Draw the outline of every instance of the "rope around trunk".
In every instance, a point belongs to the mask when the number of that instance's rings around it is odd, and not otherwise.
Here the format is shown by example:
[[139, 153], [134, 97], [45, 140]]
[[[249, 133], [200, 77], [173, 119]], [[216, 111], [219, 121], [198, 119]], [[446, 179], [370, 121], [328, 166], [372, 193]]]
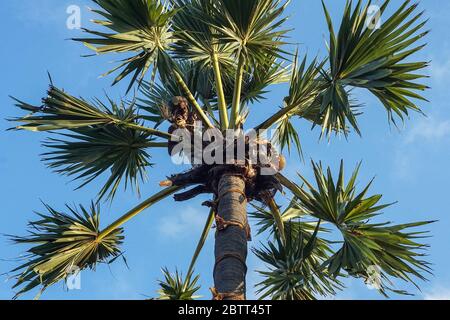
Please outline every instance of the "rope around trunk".
[[210, 290], [213, 296], [213, 300], [216, 301], [230, 300], [239, 301], [244, 301], [245, 299], [245, 295], [240, 293], [219, 293], [216, 288], [211, 288]]

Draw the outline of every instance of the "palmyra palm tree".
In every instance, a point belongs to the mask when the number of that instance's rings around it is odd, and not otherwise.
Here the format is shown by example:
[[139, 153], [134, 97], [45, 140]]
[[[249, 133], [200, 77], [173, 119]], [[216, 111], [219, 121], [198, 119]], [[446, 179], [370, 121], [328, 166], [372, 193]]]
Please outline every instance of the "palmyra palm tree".
[[[32, 113], [12, 120], [20, 123], [17, 129], [60, 134], [45, 142], [44, 161], [56, 172], [82, 180], [84, 186], [100, 176], [110, 175], [91, 207], [69, 207], [62, 213], [45, 204], [47, 212], [31, 225], [29, 236], [12, 238], [15, 242], [31, 246], [25, 262], [13, 271], [17, 278], [17, 296], [41, 286], [41, 291], [67, 277], [71, 268], [94, 269], [99, 263], [110, 262], [121, 256], [120, 246], [124, 239], [122, 226], [156, 203], [172, 195], [176, 201], [186, 201], [200, 194], [211, 194], [213, 199], [203, 204], [211, 209], [198, 245], [186, 275], [164, 269], [165, 280], [161, 281], [160, 299], [192, 300], [199, 289], [194, 266], [214, 221], [216, 226], [213, 298], [217, 300], [241, 300], [246, 298], [247, 247], [250, 237], [249, 216], [255, 219], [258, 232], [269, 234], [269, 242], [253, 250], [269, 269], [259, 272], [263, 280], [257, 286], [261, 298], [284, 299], [310, 299], [333, 295], [343, 288], [342, 277], [356, 277], [372, 283], [375, 269], [378, 290], [386, 297], [390, 292], [409, 294], [395, 288], [394, 279], [415, 283], [431, 272], [429, 263], [423, 260], [425, 245], [418, 242], [425, 232], [409, 230], [430, 223], [430, 221], [399, 225], [373, 222], [388, 205], [380, 204], [381, 195], [368, 196], [370, 184], [358, 191], [356, 184], [359, 166], [346, 182], [343, 162], [337, 178], [320, 164], [313, 162], [315, 182], [309, 183], [301, 173], [299, 181], [283, 175], [284, 157], [275, 152], [275, 145], [289, 152], [293, 146], [301, 153], [299, 134], [292, 120], [299, 119], [321, 128], [321, 137], [346, 136], [352, 132], [360, 133], [357, 120], [362, 108], [351, 94], [356, 87], [375, 95], [387, 112], [390, 122], [402, 121], [413, 111], [422, 112], [416, 103], [425, 100], [418, 92], [428, 89], [418, 81], [426, 77], [420, 73], [428, 63], [411, 61], [411, 57], [425, 46], [418, 42], [427, 34], [421, 12], [417, 12], [417, 5], [405, 0], [389, 18], [386, 13], [390, 1], [385, 1], [379, 8], [380, 22], [369, 13], [370, 3], [347, 1], [339, 30], [335, 28], [325, 4], [324, 11], [330, 34], [327, 59], [301, 57], [287, 40], [288, 31], [284, 29], [286, 3], [281, 0], [176, 0], [163, 2], [156, 0], [94, 0], [98, 8], [93, 11], [103, 19], [93, 21], [102, 31], [86, 30], [88, 37], [74, 40], [82, 42], [97, 54], [120, 53], [130, 55], [108, 74], [118, 72], [114, 85], [130, 75], [131, 81], [128, 90], [139, 88], [138, 98], [118, 102], [76, 98], [51, 84], [48, 94], [40, 107], [17, 100], [17, 107]], [[169, 149], [171, 154], [178, 143], [184, 143], [176, 132], [182, 130], [189, 135], [212, 129], [223, 133], [227, 130], [237, 133], [222, 143], [234, 150], [237, 137], [241, 137], [253, 105], [263, 99], [270, 85], [288, 82], [290, 90], [273, 115], [256, 127], [256, 143], [270, 155], [269, 163], [250, 161], [247, 147], [244, 161], [234, 158], [225, 163], [193, 162], [191, 170], [173, 175], [161, 183], [162, 191], [150, 197], [106, 228], [100, 229], [100, 199], [113, 199], [122, 182], [139, 192], [139, 186], [150, 166], [150, 151]], [[331, 226], [343, 235], [337, 243], [326, 239]], [[279, 195], [289, 197], [290, 203], [285, 209], [276, 203]], [[275, 129], [274, 139], [263, 138], [269, 129]], [[276, 171], [273, 175], [262, 174], [269, 166]], [[247, 205], [252, 205], [253, 213], [247, 214]], [[195, 155], [184, 153], [183, 157], [194, 159]]]

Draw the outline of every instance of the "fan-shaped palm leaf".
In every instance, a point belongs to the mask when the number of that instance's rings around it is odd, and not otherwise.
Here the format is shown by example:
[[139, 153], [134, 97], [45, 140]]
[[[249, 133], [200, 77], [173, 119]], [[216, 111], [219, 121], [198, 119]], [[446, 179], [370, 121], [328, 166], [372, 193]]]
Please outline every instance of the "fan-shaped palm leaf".
[[177, 270], [173, 276], [166, 267], [161, 271], [163, 271], [164, 277], [164, 281], [158, 281], [161, 288], [159, 291], [159, 300], [195, 300], [201, 297], [195, 295], [201, 287], [197, 285], [200, 276], [193, 277], [193, 273], [188, 274], [185, 280], [183, 277]]
[[297, 232], [287, 224], [286, 241], [282, 241], [278, 235], [275, 236], [275, 243], [271, 242], [266, 246], [264, 245], [262, 249], [253, 249], [256, 256], [269, 266], [270, 271], [258, 271], [265, 279], [256, 286], [261, 287], [258, 292], [262, 294], [261, 299], [270, 297], [274, 300], [313, 300], [320, 296], [325, 296], [331, 294], [335, 294], [335, 290], [341, 288], [341, 283], [329, 275], [326, 270], [320, 267], [321, 260], [316, 258], [313, 254], [317, 244], [317, 234], [320, 224], [317, 225], [314, 232], [306, 242], [302, 232]]
[[259, 62], [263, 64], [267, 56], [279, 56], [282, 51], [281, 46], [285, 43], [280, 40], [284, 37], [287, 31], [280, 28], [287, 19], [283, 14], [288, 2], [283, 3], [279, 0], [251, 0], [245, 1], [223, 0], [216, 1], [211, 9], [216, 12], [213, 16], [204, 18], [218, 33], [218, 37], [219, 43], [226, 44], [233, 44], [235, 48], [235, 56], [242, 55], [244, 59], [248, 61], [250, 65], [254, 65]]
[[39, 107], [34, 106], [13, 98], [17, 102], [16, 106], [32, 113], [24, 117], [11, 119], [11, 121], [23, 123], [14, 129], [19, 129], [33, 131], [39, 131], [74, 130], [76, 129], [106, 125], [111, 125], [122, 126], [134, 129], [167, 139], [173, 137], [168, 133], [138, 125], [136, 122], [138, 117], [135, 113], [135, 109], [134, 102], [126, 107], [123, 102], [119, 105], [108, 98], [109, 108], [97, 98], [92, 104], [81, 98], [77, 98], [51, 85], [47, 97], [43, 99], [43, 105]]
[[[265, 61], [256, 65], [248, 70], [246, 70], [244, 74], [241, 101], [243, 105], [257, 102], [263, 100], [267, 92], [267, 88], [272, 85], [286, 83], [290, 80], [290, 68], [278, 60], [274, 57], [267, 56]], [[230, 87], [233, 84], [225, 84], [226, 87]], [[233, 90], [225, 89], [229, 92]], [[229, 100], [231, 102], [231, 94]]]
[[[425, 76], [415, 73], [427, 67], [427, 62], [405, 62], [405, 60], [425, 46], [416, 44], [429, 32], [422, 30], [426, 22], [419, 22], [423, 12], [417, 13], [417, 4], [412, 4], [409, 0], [403, 2], [396, 12], [384, 21], [379, 28], [374, 28], [368, 22], [369, 18], [368, 14], [369, 4], [363, 8], [362, 1], [358, 1], [356, 7], [352, 10], [352, 1], [348, 1], [338, 34], [335, 33], [331, 18], [324, 4], [324, 9], [330, 32], [329, 55], [330, 70], [324, 73], [324, 78], [329, 87], [323, 92], [320, 113], [331, 120], [337, 119], [341, 127], [345, 127], [346, 119], [354, 129], [359, 132], [355, 117], [350, 107], [347, 87], [357, 87], [366, 88], [380, 100], [389, 114], [389, 119], [395, 123], [394, 114], [401, 119], [407, 116], [409, 110], [420, 111], [419, 107], [411, 99], [426, 100], [415, 92], [424, 90], [428, 87], [415, 81]], [[381, 5], [380, 13], [382, 16], [391, 0], [387, 0]]]
[[[51, 85], [47, 93], [47, 97], [43, 99], [43, 105], [39, 107], [34, 106], [13, 98], [18, 103], [15, 105], [23, 110], [31, 112], [31, 114], [21, 118], [12, 119], [14, 121], [23, 123], [24, 124], [16, 128], [33, 131], [51, 131], [65, 129], [74, 129], [78, 128], [104, 124], [113, 123], [118, 120], [115, 116], [114, 112], [106, 108], [100, 102], [96, 107], [83, 99], [76, 98]], [[128, 113], [123, 114], [123, 120], [127, 121], [132, 119], [132, 115], [129, 111]]]
[[41, 293], [50, 286], [66, 278], [75, 267], [80, 270], [93, 269], [100, 263], [105, 263], [120, 256], [121, 252], [119, 248], [123, 240], [122, 229], [115, 229], [99, 241], [100, 229], [100, 214], [99, 207], [92, 204], [90, 210], [80, 206], [80, 210], [68, 207], [69, 213], [58, 212], [46, 204], [47, 214], [39, 214], [41, 220], [30, 223], [30, 235], [23, 237], [11, 237], [14, 242], [20, 244], [33, 245], [24, 258], [26, 262], [11, 272], [20, 272], [17, 276], [17, 281], [13, 288], [22, 287], [16, 295], [16, 298], [38, 286], [42, 286]]
[[204, 67], [212, 67], [216, 58], [219, 63], [221, 71], [225, 72], [230, 69], [234, 68], [235, 61], [233, 56], [235, 44], [219, 44], [217, 40], [217, 31], [207, 22], [214, 19], [217, 12], [214, 8], [218, 2], [211, 0], [174, 0], [174, 6], [178, 11], [173, 20], [173, 26], [177, 41], [173, 44], [173, 49], [176, 57], [180, 59], [192, 61], [198, 63]]
[[[291, 77], [289, 95], [285, 98], [283, 107], [271, 117], [255, 128], [259, 130], [265, 130], [276, 124], [276, 136], [282, 148], [288, 147], [294, 143], [301, 155], [301, 146], [299, 136], [297, 131], [292, 124], [292, 118], [295, 116], [313, 123], [313, 127], [318, 126], [322, 127], [322, 133], [328, 133], [333, 132], [348, 134], [345, 120], [340, 113], [323, 112], [323, 109], [326, 104], [327, 94], [329, 87], [322, 69], [327, 61], [318, 62], [316, 58], [308, 64], [306, 55], [299, 64], [297, 53], [296, 56]], [[344, 101], [346, 106], [341, 105], [352, 112], [352, 119], [356, 120], [360, 106], [354, 100], [349, 97], [350, 93], [346, 90], [346, 96], [348, 100]]]
[[149, 134], [135, 130], [113, 125], [85, 128], [73, 130], [75, 134], [62, 134], [69, 140], [49, 139], [43, 144], [51, 151], [43, 154], [43, 160], [48, 163], [49, 167], [64, 175], [73, 176], [77, 179], [84, 179], [83, 183], [78, 189], [91, 182], [105, 172], [110, 171], [110, 177], [99, 192], [99, 199], [108, 194], [108, 198], [113, 198], [122, 180], [125, 180], [125, 189], [129, 183], [139, 194], [139, 181], [146, 179], [146, 168], [153, 165], [149, 162], [151, 155], [147, 152], [147, 148], [158, 147], [167, 147], [167, 143], [158, 143], [149, 138]]
[[[312, 234], [318, 224], [313, 222], [307, 222], [305, 218], [309, 217], [309, 214], [298, 204], [296, 199], [293, 199], [283, 212], [281, 212], [281, 218], [284, 224], [289, 224], [289, 227], [295, 230], [307, 233]], [[270, 209], [251, 204], [256, 211], [252, 212], [249, 212], [249, 216], [257, 221], [258, 230], [256, 234], [260, 235], [268, 230], [272, 236], [277, 231], [278, 227], [273, 214]], [[328, 232], [329, 230], [321, 226], [318, 232]]]
[[94, 10], [92, 11], [102, 16], [106, 20], [94, 20], [95, 23], [103, 27], [110, 29], [113, 33], [109, 33], [101, 32], [85, 29], [86, 32], [96, 37], [93, 38], [78, 38], [74, 40], [83, 42], [98, 54], [113, 53], [128, 53], [137, 52], [136, 55], [122, 61], [119, 66], [108, 72], [106, 75], [114, 72], [120, 69], [123, 69], [114, 81], [114, 85], [130, 74], [134, 74], [127, 90], [130, 90], [136, 80], [141, 82], [148, 70], [153, 67], [153, 73], [156, 73], [161, 53], [168, 49], [173, 42], [173, 35], [171, 29], [171, 19], [177, 13], [167, 3], [157, 0], [138, 0], [134, 1], [116, 0], [94, 0], [95, 3], [101, 7], [101, 10]]
[[[399, 278], [403, 280], [413, 282], [412, 276], [424, 280], [423, 272], [430, 272], [429, 264], [421, 259], [425, 254], [421, 251], [428, 246], [416, 242], [424, 236], [425, 232], [404, 232], [408, 229], [429, 224], [431, 221], [399, 225], [393, 225], [389, 223], [372, 223], [372, 219], [378, 216], [382, 210], [391, 205], [379, 205], [382, 195], [366, 197], [371, 184], [367, 185], [360, 193], [356, 193], [356, 181], [359, 170], [359, 165], [346, 185], [344, 179], [344, 167], [342, 161], [338, 179], [335, 183], [330, 168], [325, 175], [321, 166], [313, 163], [317, 188], [302, 177], [305, 187], [290, 187], [303, 211], [315, 217], [334, 224], [342, 234], [344, 239], [343, 247], [326, 262], [330, 272], [336, 276], [343, 269], [353, 276], [360, 276], [367, 280], [369, 278], [368, 271], [370, 267], [377, 267], [381, 269], [379, 290], [382, 294], [386, 294], [386, 289], [391, 291], [389, 277]], [[398, 293], [406, 293], [403, 291], [394, 291]]]

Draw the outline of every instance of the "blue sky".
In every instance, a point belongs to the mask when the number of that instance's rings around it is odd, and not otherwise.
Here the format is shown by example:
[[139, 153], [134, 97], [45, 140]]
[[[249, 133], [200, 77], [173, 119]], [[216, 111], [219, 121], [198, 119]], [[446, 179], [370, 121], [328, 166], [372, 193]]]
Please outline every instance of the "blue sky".
[[[448, 213], [448, 192], [450, 149], [450, 93], [447, 82], [450, 75], [450, 1], [428, 0], [420, 4], [430, 19], [429, 26], [433, 32], [427, 37], [428, 47], [415, 57], [433, 61], [428, 71], [431, 77], [428, 81], [432, 89], [426, 94], [431, 103], [422, 105], [427, 117], [416, 114], [399, 130], [388, 125], [386, 114], [378, 101], [364, 92], [356, 93], [366, 106], [360, 120], [363, 138], [353, 135], [347, 140], [318, 141], [319, 132], [309, 130], [309, 126], [299, 123], [305, 156], [337, 168], [339, 160], [343, 158], [350, 168], [363, 159], [360, 181], [361, 185], [376, 177], [372, 192], [384, 194], [384, 202], [399, 202], [385, 211], [384, 219], [395, 222], [408, 222], [414, 220], [439, 220], [431, 229], [429, 259], [434, 265], [434, 274], [428, 282], [421, 283], [422, 293], [407, 285], [402, 287], [416, 293], [415, 299], [450, 298], [449, 243], [450, 217]], [[110, 62], [117, 57], [80, 58], [88, 52], [80, 45], [64, 39], [80, 35], [79, 31], [66, 29], [66, 9], [70, 4], [82, 7], [82, 24], [87, 27], [91, 16], [86, 7], [93, 4], [86, 0], [17, 0], [0, 2], [1, 28], [4, 32], [0, 57], [3, 76], [0, 81], [0, 180], [1, 214], [0, 233], [24, 235], [26, 222], [35, 218], [33, 211], [43, 210], [41, 200], [57, 208], [63, 208], [65, 203], [88, 204], [98, 191], [99, 185], [92, 184], [80, 191], [72, 191], [77, 185], [49, 171], [40, 160], [39, 155], [43, 150], [39, 145], [46, 135], [4, 131], [11, 126], [4, 118], [20, 115], [7, 95], [13, 95], [30, 102], [37, 102], [45, 93], [48, 83], [46, 71], [50, 71], [56, 84], [73, 94], [85, 97], [102, 97], [105, 89], [115, 100], [124, 96], [125, 84], [110, 88], [111, 78], [98, 79], [99, 75], [111, 68]], [[126, 240], [123, 248], [127, 257], [130, 269], [118, 261], [110, 266], [100, 266], [96, 272], [83, 272], [82, 277], [82, 290], [66, 292], [60, 283], [44, 293], [43, 299], [140, 299], [155, 295], [161, 267], [166, 266], [173, 270], [176, 266], [186, 270], [208, 211], [199, 205], [208, 198], [202, 198], [188, 203], [176, 204], [170, 199], [151, 208], [126, 226]], [[295, 0], [289, 9], [292, 41], [298, 43], [302, 53], [325, 56], [326, 26], [319, 0]], [[153, 161], [159, 165], [149, 172], [149, 181], [142, 189], [143, 197], [159, 191], [158, 182], [164, 179], [165, 175], [183, 170], [171, 164], [164, 152], [154, 155]], [[102, 222], [106, 225], [137, 204], [140, 200], [129, 192], [120, 192], [113, 204], [103, 206]], [[211, 235], [198, 262], [197, 270], [201, 275], [202, 295], [209, 299], [208, 287], [212, 285], [213, 239]], [[263, 102], [254, 106], [250, 122], [261, 120], [279, 105], [287, 91], [286, 86], [276, 86]], [[22, 253], [24, 248], [13, 246], [3, 236], [0, 240], [0, 274], [6, 272], [17, 264], [12, 260]], [[359, 280], [348, 280], [346, 289], [336, 297], [343, 299], [375, 299], [382, 298], [374, 291], [368, 290]], [[292, 157], [286, 172], [293, 174], [298, 171], [311, 178], [311, 166]], [[263, 267], [252, 254], [249, 258], [249, 287], [259, 280], [253, 271]], [[0, 278], [0, 299], [9, 299], [14, 295], [6, 275]], [[340, 18], [344, 0], [327, 2], [334, 17]], [[264, 236], [254, 240], [252, 246], [266, 240]], [[401, 1], [392, 1], [394, 8]], [[31, 293], [24, 298], [34, 298]]]

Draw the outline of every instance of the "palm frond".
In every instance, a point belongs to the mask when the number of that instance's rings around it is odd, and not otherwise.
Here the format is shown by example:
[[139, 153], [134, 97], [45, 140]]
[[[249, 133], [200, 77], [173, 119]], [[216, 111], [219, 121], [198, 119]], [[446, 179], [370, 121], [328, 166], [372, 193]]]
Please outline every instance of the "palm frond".
[[308, 119], [313, 119], [314, 127], [318, 125], [322, 128], [321, 137], [325, 136], [330, 137], [332, 133], [339, 134], [343, 134], [347, 136], [349, 132], [349, 125], [355, 130], [357, 134], [361, 135], [357, 119], [360, 114], [361, 105], [359, 105], [351, 95], [351, 90], [339, 83], [330, 84], [329, 79], [324, 73], [323, 76], [327, 84], [323, 90], [319, 94], [316, 101], [307, 109], [303, 115], [304, 118]]
[[129, 91], [137, 80], [139, 84], [148, 71], [153, 67], [153, 79], [156, 74], [161, 53], [167, 50], [174, 41], [171, 26], [171, 20], [176, 13], [166, 1], [150, 0], [122, 1], [112, 0], [93, 0], [100, 8], [92, 11], [104, 19], [92, 21], [102, 27], [108, 28], [112, 33], [83, 29], [94, 38], [79, 38], [73, 39], [84, 43], [98, 54], [115, 53], [135, 53], [137, 54], [125, 59], [116, 67], [104, 75], [108, 75], [121, 69], [120, 73], [115, 79], [113, 85], [131, 74], [132, 78], [128, 90]]
[[357, 87], [367, 89], [378, 98], [387, 111], [391, 121], [395, 124], [395, 115], [402, 119], [408, 115], [410, 110], [420, 111], [419, 107], [413, 100], [427, 100], [416, 92], [427, 90], [427, 86], [416, 81], [426, 76], [419, 73], [428, 66], [428, 62], [417, 62], [405, 61], [413, 54], [421, 50], [425, 46], [416, 44], [429, 32], [422, 29], [427, 22], [420, 22], [423, 12], [417, 12], [418, 4], [411, 4], [410, 0], [404, 1], [391, 17], [383, 17], [390, 0], [384, 1], [380, 9], [380, 13], [384, 21], [379, 28], [372, 28], [367, 24], [369, 4], [364, 7], [361, 0], [352, 9], [352, 1], [347, 1], [342, 21], [338, 32], [336, 35], [330, 15], [324, 3], [324, 9], [330, 33], [329, 54], [330, 70], [322, 72], [329, 87], [323, 94], [321, 114], [337, 117], [344, 127], [346, 119], [355, 130], [359, 131], [354, 114], [349, 107], [348, 87]]
[[[259, 59], [247, 64], [246, 70], [239, 70], [243, 65], [236, 67], [235, 62], [239, 44], [235, 42], [221, 42], [221, 33], [213, 26], [223, 20], [223, 10], [222, 5], [216, 1], [206, 0], [187, 1], [179, 0], [175, 2], [180, 10], [174, 18], [174, 26], [179, 41], [174, 45], [175, 55], [183, 59], [187, 59], [199, 64], [205, 69], [214, 67], [214, 62], [218, 63], [215, 73], [216, 91], [224, 91], [222, 100], [217, 101], [219, 110], [220, 103], [225, 104], [222, 109], [228, 108], [235, 99], [236, 80], [235, 75], [242, 72], [242, 87], [241, 98], [242, 104], [251, 103], [262, 99], [269, 85], [288, 81], [287, 70], [277, 59], [273, 52], [260, 53]], [[217, 83], [219, 75], [221, 83]], [[225, 113], [225, 109], [220, 112]]]
[[291, 150], [293, 145], [295, 146], [297, 153], [301, 156], [303, 155], [300, 137], [299, 138], [299, 134], [294, 126], [290, 117], [285, 117], [278, 123], [273, 140], [274, 143], [280, 147], [281, 153], [287, 148], [289, 154], [291, 154]]
[[[113, 110], [108, 109], [104, 104], [97, 100], [93, 104], [81, 98], [76, 98], [57, 88], [51, 85], [47, 93], [47, 97], [42, 100], [42, 106], [33, 106], [17, 99], [13, 98], [17, 103], [16, 106], [25, 111], [31, 112], [25, 117], [11, 119], [13, 121], [23, 123], [15, 129], [19, 129], [33, 131], [52, 131], [64, 129], [74, 129], [91, 126], [113, 123], [120, 120], [115, 116], [119, 111], [118, 105], [113, 104]], [[133, 117], [132, 108], [121, 114], [121, 121], [130, 121]]]
[[172, 48], [177, 59], [192, 61], [204, 67], [211, 67], [214, 63], [213, 58], [215, 54], [218, 59], [220, 67], [223, 72], [233, 68], [235, 61], [233, 56], [234, 50], [234, 44], [219, 44], [217, 40], [217, 33], [207, 21], [216, 19], [214, 18], [218, 11], [213, 8], [217, 5], [216, 1], [210, 0], [173, 0], [174, 6], [178, 11], [173, 20], [173, 28], [177, 39]]
[[146, 81], [143, 81], [139, 89], [142, 96], [143, 97], [137, 98], [136, 104], [140, 110], [146, 111], [140, 115], [140, 118], [153, 123], [156, 128], [158, 127], [167, 120], [171, 118], [171, 111], [169, 105], [169, 101], [174, 97], [180, 94], [174, 94], [164, 86], [157, 83], [152, 84]]
[[[174, 97], [185, 95], [176, 81], [173, 77], [167, 77], [162, 84], [154, 83], [143, 81], [140, 90], [142, 97], [137, 99], [137, 105], [141, 110], [146, 111], [139, 118], [155, 123], [156, 128], [170, 117], [169, 101]], [[203, 109], [210, 112], [210, 116], [214, 118], [214, 113], [217, 109], [217, 95], [214, 86], [214, 75], [212, 69], [207, 67], [203, 67], [196, 63], [188, 61], [177, 61], [178, 68], [183, 79], [195, 99], [202, 101], [207, 105]], [[207, 110], [207, 106], [211, 107], [211, 110]]]
[[319, 223], [310, 237], [306, 240], [303, 232], [298, 232], [287, 223], [286, 241], [283, 241], [277, 233], [275, 236], [275, 242], [269, 242], [268, 245], [263, 245], [262, 249], [253, 249], [256, 256], [269, 266], [269, 271], [258, 271], [265, 279], [256, 286], [261, 288], [258, 291], [262, 299], [269, 297], [274, 300], [314, 300], [319, 296], [334, 295], [338, 289], [342, 288], [342, 284], [336, 279], [330, 276], [327, 271], [320, 267], [321, 259], [317, 259], [314, 255], [317, 244], [317, 235], [320, 225]]
[[[259, 102], [265, 98], [269, 86], [289, 82], [290, 78], [290, 68], [274, 57], [266, 57], [266, 60], [262, 63], [257, 64], [244, 73], [242, 93], [241, 100], [243, 104], [249, 104]], [[229, 100], [231, 102], [231, 96]]]
[[205, 18], [214, 20], [216, 2], [211, 0], [197, 0], [191, 1], [179, 0], [175, 0], [175, 8], [179, 8], [178, 14], [174, 18], [174, 30], [178, 40], [173, 47], [175, 57], [192, 62], [198, 65], [202, 72], [207, 74], [211, 72], [213, 81], [210, 86], [214, 87], [217, 98], [217, 107], [220, 117], [219, 126], [223, 129], [228, 128], [229, 124], [228, 114], [223, 82], [225, 78], [232, 77], [232, 72], [234, 69], [233, 44], [220, 44], [217, 40], [217, 32], [206, 22]]
[[[294, 198], [281, 214], [281, 218], [284, 224], [289, 224], [289, 227], [296, 230], [312, 234], [317, 224], [313, 222], [301, 221], [310, 215], [298, 204], [296, 199]], [[273, 215], [269, 208], [267, 208], [251, 204], [251, 206], [256, 210], [253, 212], [249, 212], [249, 217], [257, 221], [256, 224], [258, 227], [257, 236], [267, 231], [272, 235], [276, 232], [278, 228]], [[328, 232], [328, 229], [324, 228], [323, 223], [318, 232]]]
[[370, 278], [368, 271], [371, 267], [380, 267], [379, 290], [384, 296], [388, 290], [400, 293], [407, 293], [390, 288], [391, 282], [389, 278], [398, 278], [416, 285], [412, 277], [425, 280], [423, 273], [430, 273], [429, 263], [422, 259], [425, 255], [422, 251], [428, 247], [417, 240], [423, 238], [426, 232], [406, 232], [407, 229], [423, 226], [432, 223], [432, 221], [421, 222], [402, 225], [394, 225], [390, 223], [373, 223], [372, 219], [380, 215], [380, 211], [391, 205], [380, 205], [381, 195], [366, 197], [372, 182], [367, 185], [359, 194], [356, 190], [356, 181], [359, 170], [359, 165], [346, 185], [344, 177], [344, 166], [342, 161], [337, 181], [334, 180], [330, 167], [325, 174], [321, 165], [313, 163], [315, 177], [317, 188], [302, 177], [305, 187], [291, 188], [300, 207], [310, 215], [335, 225], [342, 234], [344, 241], [342, 248], [331, 257], [325, 264], [330, 272], [336, 276], [343, 270], [353, 276], [362, 277], [366, 280]]
[[308, 65], [308, 56], [304, 57], [300, 63], [298, 60], [298, 54], [296, 54], [291, 70], [289, 94], [284, 100], [283, 107], [277, 112], [255, 128], [257, 130], [266, 130], [278, 123], [282, 123], [285, 119], [294, 116], [298, 116], [315, 123], [320, 123], [321, 118], [315, 110], [318, 103], [319, 97], [323, 90], [324, 84], [321, 78], [321, 69], [326, 61], [319, 62], [314, 58]]
[[109, 107], [99, 99], [94, 99], [90, 102], [82, 98], [77, 98], [51, 85], [46, 98], [43, 99], [42, 106], [39, 107], [31, 105], [17, 99], [13, 98], [16, 102], [16, 106], [31, 113], [23, 117], [10, 119], [10, 121], [22, 123], [13, 129], [40, 132], [44, 132], [62, 130], [76, 130], [84, 128], [95, 127], [110, 125], [120, 126], [145, 132], [160, 137], [167, 139], [172, 137], [169, 133], [146, 127], [137, 123], [139, 116], [134, 112], [136, 111], [135, 100], [127, 105], [122, 101], [118, 104], [107, 97]]
[[282, 0], [255, 0], [243, 1], [221, 0], [214, 3], [213, 10], [216, 12], [212, 18], [205, 17], [213, 29], [217, 31], [217, 36], [218, 43], [224, 45], [228, 44], [234, 46], [234, 57], [236, 58], [237, 64], [233, 87], [233, 95], [230, 119], [230, 128], [235, 128], [240, 125], [242, 108], [241, 101], [243, 83], [245, 71], [259, 64], [264, 65], [267, 61], [268, 57], [274, 57], [284, 59], [283, 54], [285, 55], [281, 47], [286, 43], [281, 40], [285, 37], [286, 31], [281, 28], [286, 19], [283, 15], [287, 3], [282, 4]]
[[100, 213], [99, 206], [92, 204], [89, 210], [80, 205], [79, 210], [67, 206], [68, 213], [60, 212], [45, 204], [48, 214], [39, 214], [40, 220], [30, 223], [29, 235], [23, 237], [15, 236], [11, 238], [15, 243], [33, 246], [27, 252], [28, 254], [23, 258], [26, 262], [10, 272], [16, 273], [17, 281], [13, 288], [20, 288], [15, 297], [15, 299], [39, 286], [43, 287], [38, 296], [48, 287], [65, 279], [75, 267], [80, 270], [95, 269], [99, 263], [107, 263], [122, 255], [119, 247], [122, 243], [124, 238], [122, 234], [123, 230], [119, 228], [112, 231], [105, 237], [99, 240], [100, 230]]
[[139, 195], [139, 181], [146, 180], [146, 169], [154, 164], [149, 162], [151, 156], [147, 150], [152, 147], [167, 146], [167, 143], [158, 143], [149, 138], [149, 134], [135, 130], [114, 125], [84, 128], [73, 130], [74, 134], [62, 134], [67, 140], [50, 138], [43, 145], [51, 150], [43, 154], [43, 159], [51, 169], [55, 169], [57, 173], [70, 177], [74, 176], [76, 180], [84, 180], [78, 190], [108, 171], [110, 176], [100, 191], [98, 197], [103, 198], [107, 193], [109, 199], [113, 199], [123, 179], [126, 187], [130, 185]]
[[[293, 199], [290, 204], [286, 208], [281, 215], [285, 229], [296, 234], [301, 235], [306, 242], [310, 240], [317, 226], [317, 223], [313, 221], [307, 221], [309, 216], [300, 205], [296, 204], [296, 199]], [[277, 224], [271, 211], [265, 208], [254, 205], [251, 206], [257, 211], [249, 213], [249, 217], [256, 220], [256, 225], [258, 228], [257, 235], [263, 234], [264, 232], [268, 232], [271, 236], [276, 237], [276, 233], [279, 233], [278, 230]], [[322, 237], [319, 236], [320, 233], [328, 233], [331, 231], [321, 225], [316, 236], [316, 245], [311, 256], [318, 261], [322, 261], [323, 262], [329, 259], [330, 255], [333, 251], [331, 249], [331, 242]]]
[[283, 4], [281, 0], [251, 0], [245, 1], [221, 0], [215, 2], [213, 9], [216, 13], [207, 21], [218, 33], [217, 37], [220, 44], [231, 44], [235, 46], [235, 56], [243, 55], [249, 66], [264, 62], [267, 56], [276, 56], [281, 57], [282, 51], [281, 46], [285, 44], [281, 39], [284, 38], [287, 31], [281, 28], [287, 18], [282, 16], [288, 2]]
[[[327, 76], [322, 70], [326, 61], [319, 62], [316, 57], [308, 66], [306, 55], [300, 64], [296, 59], [294, 71], [292, 75], [289, 94], [284, 100], [285, 107], [280, 111], [284, 113], [284, 117], [280, 118], [280, 123], [287, 122], [289, 117], [295, 116], [313, 123], [313, 127], [318, 126], [322, 128], [322, 135], [326, 134], [329, 136], [332, 132], [347, 135], [348, 131], [346, 123], [347, 118], [351, 120], [357, 129], [357, 122], [356, 117], [360, 114], [358, 110], [361, 107], [351, 96], [350, 90], [343, 87], [338, 90], [340, 94], [336, 99], [332, 109], [329, 100], [334, 91], [332, 86], [330, 86]], [[295, 137], [292, 133], [289, 137], [294, 141]], [[334, 112], [334, 110], [339, 110], [339, 112]]]
[[161, 288], [159, 291], [159, 296], [158, 300], [186, 301], [195, 300], [201, 297], [195, 295], [201, 287], [197, 285], [200, 276], [193, 277], [193, 272], [187, 275], [186, 279], [184, 279], [181, 273], [176, 270], [175, 275], [171, 274], [167, 267], [162, 270], [164, 276], [164, 280], [158, 282]]

